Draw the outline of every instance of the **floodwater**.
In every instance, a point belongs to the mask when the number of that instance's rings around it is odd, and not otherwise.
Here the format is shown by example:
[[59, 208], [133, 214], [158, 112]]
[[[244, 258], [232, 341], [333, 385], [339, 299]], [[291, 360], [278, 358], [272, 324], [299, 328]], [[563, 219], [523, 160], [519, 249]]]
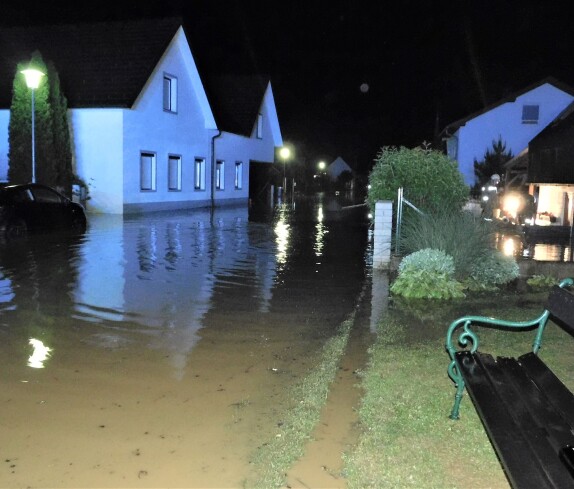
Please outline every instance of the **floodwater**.
[[257, 215], [245, 208], [202, 210], [134, 217], [90, 216], [88, 229], [83, 236], [39, 236], [0, 245], [0, 487], [241, 487], [250, 476], [250, 460], [257, 448], [272, 438], [289, 388], [308, 372], [322, 346], [355, 306], [370, 272], [369, 226], [340, 220], [341, 212], [329, 212], [333, 204], [317, 196], [275, 207]]

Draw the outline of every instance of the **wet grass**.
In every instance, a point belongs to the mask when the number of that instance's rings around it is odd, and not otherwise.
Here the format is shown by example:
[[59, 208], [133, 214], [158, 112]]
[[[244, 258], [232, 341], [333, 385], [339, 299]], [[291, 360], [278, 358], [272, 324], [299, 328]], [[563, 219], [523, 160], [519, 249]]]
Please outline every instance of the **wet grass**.
[[334, 380], [347, 344], [350, 332], [354, 322], [355, 311], [338, 327], [336, 334], [327, 341], [320, 352], [317, 365], [302, 381], [295, 385], [290, 395], [291, 403], [281, 417], [282, 421], [278, 426], [275, 437], [262, 445], [252, 459], [254, 478], [245, 482], [245, 487], [253, 487], [269, 489], [284, 486], [287, 471], [294, 462], [303, 456], [306, 443], [319, 420], [321, 411], [326, 401], [330, 386]]
[[[410, 317], [401, 310], [391, 308], [379, 325], [378, 338], [369, 350], [369, 363], [362, 375], [362, 386], [365, 393], [359, 410], [361, 433], [358, 444], [345, 456], [345, 473], [349, 488], [425, 487], [429, 488], [510, 487], [470, 399], [465, 393], [461, 407], [461, 420], [455, 421], [448, 419], [455, 389], [446, 372], [449, 360], [444, 348], [444, 336], [449, 323], [460, 315], [462, 309], [475, 315], [480, 308], [480, 314], [514, 320], [530, 319], [540, 314], [547, 292], [535, 294], [485, 295], [448, 306], [422, 319]], [[553, 324], [549, 324], [546, 330], [540, 355], [544, 360], [570, 388], [574, 390], [574, 376], [571, 357], [573, 339]], [[534, 332], [505, 332], [483, 328], [479, 330], [482, 351], [513, 356], [530, 351]]]

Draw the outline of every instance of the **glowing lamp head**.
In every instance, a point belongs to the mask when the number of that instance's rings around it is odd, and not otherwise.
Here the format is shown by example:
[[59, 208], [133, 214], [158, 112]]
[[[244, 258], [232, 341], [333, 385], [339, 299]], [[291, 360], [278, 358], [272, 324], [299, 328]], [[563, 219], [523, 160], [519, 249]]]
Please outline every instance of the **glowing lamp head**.
[[320, 169], [321, 171], [325, 169], [326, 165], [324, 161], [320, 161], [318, 164], [319, 171]]
[[20, 71], [25, 77], [26, 83], [29, 89], [37, 89], [39, 85], [41, 78], [46, 75], [40, 71], [32, 68], [27, 69]]
[[291, 153], [290, 149], [286, 147], [282, 147], [279, 152], [280, 157], [284, 160], [286, 160], [290, 157]]

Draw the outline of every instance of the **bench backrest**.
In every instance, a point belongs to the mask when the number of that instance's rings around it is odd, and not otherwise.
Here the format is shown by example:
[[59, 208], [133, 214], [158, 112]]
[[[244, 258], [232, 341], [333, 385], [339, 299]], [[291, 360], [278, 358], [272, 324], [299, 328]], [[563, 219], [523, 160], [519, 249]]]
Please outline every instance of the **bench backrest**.
[[550, 319], [561, 327], [572, 336], [574, 336], [574, 295], [564, 288], [555, 285], [551, 290], [546, 303], [546, 308], [550, 313]]

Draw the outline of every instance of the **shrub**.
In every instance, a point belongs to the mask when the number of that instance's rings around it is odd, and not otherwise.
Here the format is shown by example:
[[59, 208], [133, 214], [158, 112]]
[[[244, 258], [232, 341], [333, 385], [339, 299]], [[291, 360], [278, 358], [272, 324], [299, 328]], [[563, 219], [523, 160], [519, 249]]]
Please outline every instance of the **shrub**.
[[519, 267], [514, 257], [509, 257], [498, 251], [494, 251], [482, 259], [475, 261], [470, 274], [468, 285], [470, 289], [478, 289], [491, 290], [497, 288], [497, 286], [506, 284], [513, 280], [519, 276]]
[[378, 200], [396, 200], [398, 188], [404, 187], [404, 197], [424, 212], [435, 212], [443, 210], [456, 211], [460, 210], [469, 196], [469, 188], [465, 183], [456, 163], [439, 151], [418, 147], [413, 149], [392, 147], [383, 147], [375, 160], [375, 164], [369, 176], [370, 186], [366, 201], [373, 210]]
[[455, 269], [455, 275], [458, 280], [466, 279], [470, 274], [475, 261], [484, 259], [492, 253], [493, 233], [492, 224], [467, 212], [462, 211], [450, 213], [441, 212], [429, 215], [422, 215], [411, 213], [403, 222], [401, 230], [400, 248], [399, 252], [405, 255], [426, 248], [441, 250], [453, 258]]
[[528, 279], [527, 278], [527, 283], [530, 287], [535, 288], [543, 289], [544, 288], [549, 288], [554, 285], [558, 285], [559, 281], [558, 279], [552, 276], [542, 275], [534, 275]]
[[424, 249], [411, 254], [405, 257], [399, 266], [399, 274], [389, 290], [394, 294], [409, 298], [440, 299], [447, 299], [464, 297], [461, 284], [454, 279], [454, 263], [453, 258], [440, 250]]

